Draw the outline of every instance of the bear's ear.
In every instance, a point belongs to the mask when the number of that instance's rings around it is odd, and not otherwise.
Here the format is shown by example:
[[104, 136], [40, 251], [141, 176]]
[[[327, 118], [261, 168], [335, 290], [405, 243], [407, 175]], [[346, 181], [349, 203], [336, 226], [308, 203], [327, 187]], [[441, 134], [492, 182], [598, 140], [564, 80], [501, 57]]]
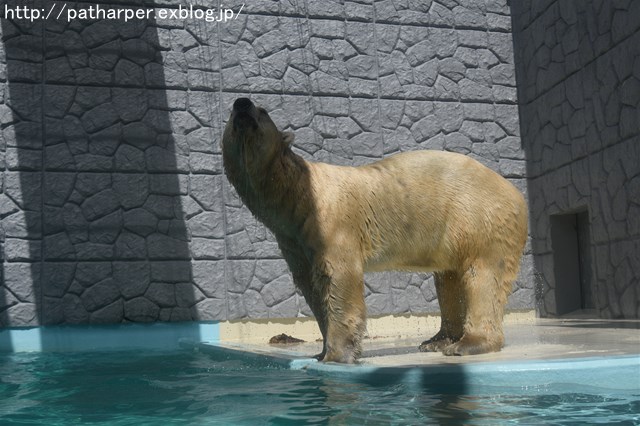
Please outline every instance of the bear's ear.
[[287, 146], [291, 146], [293, 144], [294, 138], [294, 133], [286, 131], [284, 132], [282, 132], [283, 141]]

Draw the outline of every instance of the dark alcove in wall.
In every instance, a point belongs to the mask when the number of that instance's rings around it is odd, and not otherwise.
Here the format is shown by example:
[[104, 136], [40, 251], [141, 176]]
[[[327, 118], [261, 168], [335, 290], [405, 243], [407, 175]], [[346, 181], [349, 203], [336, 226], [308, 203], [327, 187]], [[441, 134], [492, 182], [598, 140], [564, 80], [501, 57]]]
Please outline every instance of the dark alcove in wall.
[[589, 222], [588, 211], [573, 214], [555, 215], [551, 216], [551, 235], [553, 252], [556, 304], [557, 314], [562, 315], [579, 310], [594, 309], [591, 279], [591, 267]]

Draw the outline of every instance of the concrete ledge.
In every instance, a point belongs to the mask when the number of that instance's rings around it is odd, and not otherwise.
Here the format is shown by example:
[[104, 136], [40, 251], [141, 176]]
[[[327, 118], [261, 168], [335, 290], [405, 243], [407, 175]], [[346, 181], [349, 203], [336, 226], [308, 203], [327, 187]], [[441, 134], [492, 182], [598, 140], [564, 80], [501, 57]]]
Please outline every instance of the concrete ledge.
[[[272, 336], [284, 333], [300, 338], [308, 342], [314, 342], [322, 337], [314, 318], [305, 317], [286, 319], [257, 319], [232, 321], [136, 324], [48, 326], [28, 328], [14, 328], [0, 329], [0, 352], [67, 351], [119, 350], [142, 348], [155, 349], [178, 349], [180, 339], [195, 343], [204, 342], [219, 342], [261, 344], [266, 344]], [[368, 318], [367, 325], [369, 336], [375, 338], [390, 338], [400, 339], [420, 336], [426, 338], [438, 331], [440, 324], [440, 315], [394, 315]], [[508, 313], [505, 317], [505, 324], [527, 324], [535, 321], [535, 311]]]
[[183, 341], [180, 345], [184, 348], [198, 350], [204, 353], [211, 355], [213, 359], [229, 360], [230, 359], [239, 360], [248, 364], [260, 367], [280, 367], [295, 370], [299, 370], [307, 368], [310, 364], [319, 364], [316, 359], [299, 353], [293, 350], [283, 350], [275, 351], [261, 350], [254, 347], [250, 349], [246, 346], [242, 344], [238, 344], [217, 342], [207, 342], [195, 343], [187, 341]]
[[[309, 317], [302, 318], [278, 319], [257, 319], [226, 321], [220, 323], [220, 342], [237, 342], [255, 344], [265, 343], [273, 336], [285, 333], [308, 342], [312, 342], [322, 338], [315, 318]], [[389, 315], [377, 317], [368, 317], [367, 322], [367, 335], [372, 339], [387, 338], [403, 339], [408, 338], [429, 338], [439, 330], [440, 324], [440, 314]], [[513, 311], [506, 314], [504, 319], [505, 325], [518, 324], [533, 324], [536, 320], [535, 310], [529, 311]]]
[[303, 369], [310, 373], [374, 385], [401, 383], [421, 389], [427, 388], [440, 392], [451, 390], [457, 392], [500, 392], [506, 389], [539, 389], [551, 386], [566, 386], [574, 391], [592, 389], [640, 392], [640, 320], [566, 319], [536, 319], [530, 322], [521, 320], [508, 321], [505, 326], [506, 345], [501, 352], [463, 357], [448, 357], [438, 353], [420, 353], [417, 348], [423, 336], [398, 337], [397, 331], [386, 337], [371, 336], [363, 342], [364, 352], [359, 365], [343, 365], [331, 363], [318, 363], [312, 356], [321, 351], [322, 343], [317, 341], [286, 345], [268, 345], [267, 340], [202, 343], [192, 346], [215, 357], [243, 360], [253, 366], [276, 366], [292, 369]]
[[400, 383], [420, 388], [433, 388], [441, 391], [452, 390], [473, 394], [497, 392], [515, 388], [524, 389], [538, 389], [550, 386], [585, 387], [621, 391], [640, 391], [640, 355], [525, 361], [521, 362], [517, 361], [476, 363], [386, 367], [371, 365], [359, 365], [353, 366], [328, 363], [320, 363], [310, 364], [305, 367], [309, 373], [347, 379], [353, 381], [371, 384], [386, 385]]
[[348, 365], [329, 363], [320, 363], [313, 358], [301, 356], [299, 352], [282, 350], [269, 352], [246, 347], [240, 344], [203, 343], [195, 345], [187, 345], [210, 355], [215, 359], [236, 359], [257, 367], [279, 367], [296, 370], [305, 370], [310, 374], [329, 377], [373, 385], [391, 385], [400, 383], [417, 388], [432, 388], [441, 392], [452, 391], [472, 394], [497, 392], [509, 389], [538, 389], [550, 386], [583, 387], [613, 391], [632, 391], [636, 392], [640, 390], [640, 355], [631, 355], [519, 361], [487, 362], [475, 362], [469, 357], [467, 363], [452, 363], [413, 365], [405, 365], [402, 358], [397, 359], [398, 364], [393, 366], [383, 366], [367, 363]]

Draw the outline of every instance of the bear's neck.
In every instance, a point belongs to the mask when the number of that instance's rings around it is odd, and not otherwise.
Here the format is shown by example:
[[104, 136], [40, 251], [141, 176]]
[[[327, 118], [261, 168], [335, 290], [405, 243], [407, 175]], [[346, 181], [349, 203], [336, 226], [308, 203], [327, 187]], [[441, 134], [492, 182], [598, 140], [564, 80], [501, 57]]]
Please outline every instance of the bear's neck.
[[252, 213], [271, 230], [291, 235], [295, 235], [308, 214], [305, 210], [312, 204], [307, 199], [311, 190], [309, 165], [304, 159], [293, 152], [289, 146], [282, 146], [282, 152], [272, 158], [262, 169], [247, 173], [248, 184], [243, 187], [248, 190], [245, 194], [240, 193], [240, 188], [236, 187], [243, 200]]

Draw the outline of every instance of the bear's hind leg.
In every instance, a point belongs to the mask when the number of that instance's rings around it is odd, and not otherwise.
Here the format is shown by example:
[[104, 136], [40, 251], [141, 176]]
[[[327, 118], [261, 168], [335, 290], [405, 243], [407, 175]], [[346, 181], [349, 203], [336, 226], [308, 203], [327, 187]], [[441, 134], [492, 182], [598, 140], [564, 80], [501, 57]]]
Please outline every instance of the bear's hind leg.
[[423, 342], [418, 349], [423, 352], [440, 352], [446, 347], [459, 340], [463, 334], [463, 328], [465, 316], [464, 303], [461, 299], [464, 295], [461, 286], [459, 273], [451, 271], [434, 273], [435, 286], [441, 313], [441, 327], [438, 333], [428, 340]]
[[510, 288], [510, 284], [505, 286], [500, 273], [496, 274], [493, 268], [487, 266], [481, 262], [475, 262], [462, 276], [462, 283], [463, 299], [466, 309], [466, 313], [463, 336], [460, 340], [444, 348], [443, 355], [469, 355], [500, 351], [504, 342], [503, 330], [502, 326], [504, 309], [507, 298], [507, 292], [505, 288]]

